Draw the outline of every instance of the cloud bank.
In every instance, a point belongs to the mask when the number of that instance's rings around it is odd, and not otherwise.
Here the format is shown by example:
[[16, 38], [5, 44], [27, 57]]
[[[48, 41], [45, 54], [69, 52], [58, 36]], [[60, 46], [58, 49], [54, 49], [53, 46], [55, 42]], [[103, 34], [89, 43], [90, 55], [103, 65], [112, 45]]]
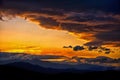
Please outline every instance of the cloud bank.
[[120, 37], [119, 39], [120, 33], [120, 17], [119, 4], [119, 0], [102, 0], [100, 1], [92, 0], [51, 0], [53, 1], [47, 0], [6, 0], [1, 0], [0, 3], [1, 4], [0, 11], [0, 20], [3, 21], [4, 21], [4, 17], [8, 17], [10, 20], [12, 17], [19, 16], [23, 17], [26, 19], [24, 20], [28, 19], [31, 21], [36, 22], [44, 28], [48, 29], [63, 30], [65, 30], [74, 33], [75, 35], [80, 34], [82, 35], [80, 36], [78, 35], [79, 38], [82, 39], [89, 41], [83, 45], [89, 46], [93, 46], [110, 45], [114, 47], [120, 47]]
[[[118, 59], [114, 59], [107, 57], [101, 56], [94, 58], [83, 58], [75, 56], [71, 58], [63, 57], [65, 56], [60, 56], [44, 55], [33, 55], [22, 53], [23, 54], [19, 53], [10, 53], [0, 52], [0, 65], [8, 64], [13, 63], [20, 62], [29, 63], [35, 65], [36, 65], [47, 68], [58, 69], [68, 69], [83, 70], [99, 71], [110, 70], [120, 70], [120, 61], [119, 57]], [[65, 60], [57, 62], [55, 61], [56, 62], [52, 61], [42, 61], [42, 59], [52, 59], [50, 58], [55, 59], [57, 59], [64, 58]], [[76, 60], [78, 62], [71, 62], [72, 60]]]
[[[63, 56], [46, 55], [33, 55], [22, 53], [12, 53], [0, 52], [0, 65], [3, 64], [11, 63], [13, 62], [17, 62], [26, 61], [24, 62], [30, 61], [32, 64], [32, 62], [38, 64], [42, 61], [43, 63], [44, 62], [52, 62], [50, 61], [43, 61], [41, 60], [44, 59], [44, 60], [47, 59], [45, 60], [52, 59], [64, 59], [60, 61], [52, 61], [53, 63], [57, 63], [62, 65], [63, 64], [72, 64], [70, 63], [75, 64], [85, 64], [83, 63], [90, 64], [94, 64], [108, 66], [109, 63], [109, 66], [115, 66], [119, 67], [118, 66], [120, 67], [120, 58], [116, 59], [115, 59], [108, 57], [103, 56], [99, 56], [95, 58], [86, 58], [75, 56], [74, 56], [71, 58]], [[76, 62], [71, 62], [71, 60], [76, 60]], [[115, 65], [112, 64], [117, 64]]]

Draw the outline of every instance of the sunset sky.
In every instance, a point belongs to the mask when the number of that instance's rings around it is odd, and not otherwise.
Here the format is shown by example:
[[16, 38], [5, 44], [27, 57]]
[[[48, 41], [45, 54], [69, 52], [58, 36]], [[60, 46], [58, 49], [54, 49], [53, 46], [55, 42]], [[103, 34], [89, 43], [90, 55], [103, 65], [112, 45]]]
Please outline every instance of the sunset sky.
[[23, 53], [39, 55], [47, 55], [72, 57], [76, 56], [79, 57], [94, 58], [100, 56], [104, 56], [114, 58], [120, 58], [120, 14], [118, 0], [100, 0], [101, 2], [94, 0], [90, 1], [90, 0], [58, 0], [26, 0], [4, 0], [0, 2], [0, 52]]

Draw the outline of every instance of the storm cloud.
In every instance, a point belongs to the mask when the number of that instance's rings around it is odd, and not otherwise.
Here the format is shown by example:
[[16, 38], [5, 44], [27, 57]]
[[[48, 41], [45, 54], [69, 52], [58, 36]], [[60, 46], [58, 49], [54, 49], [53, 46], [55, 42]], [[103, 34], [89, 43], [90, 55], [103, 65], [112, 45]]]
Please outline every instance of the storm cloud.
[[47, 29], [64, 30], [74, 33], [76, 36], [76, 34], [80, 34], [83, 36], [77, 36], [80, 38], [85, 40], [89, 40], [90, 41], [86, 43], [83, 45], [90, 46], [96, 46], [107, 45], [111, 45], [115, 47], [120, 47], [119, 45], [120, 43], [120, 19], [119, 0], [101, 0], [99, 1], [93, 0], [52, 0], [53, 1], [47, 0], [6, 0], [0, 0], [1, 7], [0, 8], [0, 20], [3, 21], [4, 21], [4, 17], [8, 17], [10, 19], [13, 17], [19, 16], [23, 17], [32, 21], [38, 22], [40, 26]]

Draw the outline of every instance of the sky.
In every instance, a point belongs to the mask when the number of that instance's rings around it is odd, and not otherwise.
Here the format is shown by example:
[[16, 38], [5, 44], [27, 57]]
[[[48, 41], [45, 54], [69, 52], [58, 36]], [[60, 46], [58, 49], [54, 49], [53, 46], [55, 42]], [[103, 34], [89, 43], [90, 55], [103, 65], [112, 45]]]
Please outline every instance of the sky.
[[[17, 53], [22, 53], [38, 55], [42, 55], [63, 56], [71, 58], [75, 57], [94, 58], [101, 56], [109, 57], [114, 59], [115, 57], [116, 59], [120, 58], [120, 17], [119, 4], [119, 0], [99, 0], [101, 1], [95, 0], [0, 0], [0, 51], [2, 52]], [[73, 62], [77, 62], [75, 61], [73, 60]], [[47, 60], [51, 61], [50, 59]]]

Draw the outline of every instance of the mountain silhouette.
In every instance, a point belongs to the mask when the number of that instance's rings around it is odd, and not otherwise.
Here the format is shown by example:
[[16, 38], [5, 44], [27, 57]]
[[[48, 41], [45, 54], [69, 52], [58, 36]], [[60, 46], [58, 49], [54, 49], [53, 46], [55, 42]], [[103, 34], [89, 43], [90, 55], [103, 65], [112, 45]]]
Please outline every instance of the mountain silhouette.
[[31, 80], [35, 79], [33, 80], [38, 79], [36, 80], [41, 79], [58, 79], [56, 78], [63, 79], [72, 79], [74, 80], [75, 78], [80, 79], [85, 79], [89, 78], [93, 80], [98, 80], [102, 79], [103, 80], [107, 79], [108, 80], [108, 79], [113, 80], [119, 80], [119, 77], [120, 71], [111, 70], [103, 71], [90, 71], [71, 69], [59, 69], [47, 68], [36, 65], [30, 64], [31, 63], [19, 62], [14, 62], [16, 63], [11, 63], [3, 65], [0, 65], [0, 80], [7, 80], [8, 78], [11, 79], [18, 79], [16, 80], [21, 79]]

